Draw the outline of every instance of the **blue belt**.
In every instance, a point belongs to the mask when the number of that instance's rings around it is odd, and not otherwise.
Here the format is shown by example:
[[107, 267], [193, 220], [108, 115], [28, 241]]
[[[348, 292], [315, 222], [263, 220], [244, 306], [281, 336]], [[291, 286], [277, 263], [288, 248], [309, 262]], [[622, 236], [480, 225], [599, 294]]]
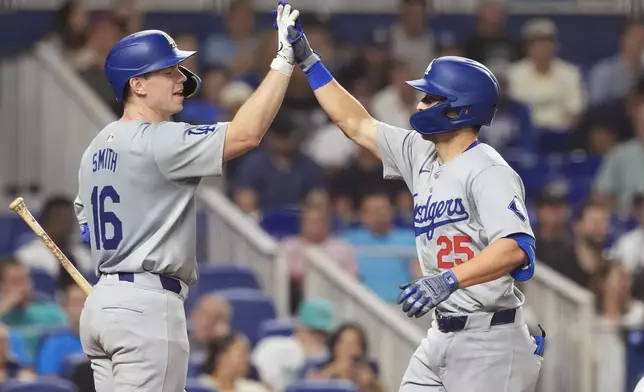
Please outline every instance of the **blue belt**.
[[[444, 316], [437, 312], [436, 322], [440, 331], [446, 333], [464, 330], [469, 316]], [[515, 321], [516, 309], [512, 309], [510, 310], [503, 310], [494, 313], [490, 324], [491, 326], [509, 324], [513, 323]]]
[[[159, 277], [161, 285], [164, 289], [173, 292], [177, 294], [181, 294], [181, 286], [180, 281], [174, 278], [169, 277], [160, 275], [156, 275]], [[119, 281], [134, 282], [134, 273], [127, 273], [121, 272], [117, 274], [119, 275]]]

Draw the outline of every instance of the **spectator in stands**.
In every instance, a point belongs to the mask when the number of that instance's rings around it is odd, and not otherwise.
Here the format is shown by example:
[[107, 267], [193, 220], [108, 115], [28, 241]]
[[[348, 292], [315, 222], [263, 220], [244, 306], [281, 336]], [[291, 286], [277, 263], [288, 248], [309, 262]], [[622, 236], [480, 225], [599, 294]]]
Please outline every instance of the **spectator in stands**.
[[393, 224], [393, 213], [389, 197], [384, 193], [374, 193], [363, 197], [360, 216], [363, 227], [347, 230], [342, 237], [356, 248], [358, 263], [358, 274], [364, 285], [370, 289], [386, 303], [395, 304], [399, 293], [398, 285], [410, 281], [416, 276], [421, 276], [415, 254], [415, 236], [413, 230], [396, 228]]
[[609, 58], [602, 60], [592, 68], [589, 77], [589, 99], [591, 104], [597, 104], [616, 99], [622, 99], [626, 97], [635, 84], [637, 79], [644, 70], [642, 59], [644, 52], [644, 23], [640, 20], [629, 20], [622, 28], [619, 46], [619, 53]]
[[136, 4], [135, 0], [114, 0], [112, 4], [112, 14], [115, 19], [120, 32], [121, 37], [118, 39], [142, 30], [143, 22], [143, 16]]
[[444, 31], [439, 33], [437, 37], [437, 46], [438, 56], [464, 56], [464, 49], [456, 36], [453, 32], [449, 31]]
[[230, 305], [226, 299], [215, 293], [201, 296], [191, 313], [191, 327], [189, 337], [191, 357], [196, 358], [204, 358], [209, 345], [215, 340], [228, 334], [231, 330], [230, 321], [232, 315]]
[[[185, 31], [170, 33], [169, 35], [174, 38], [175, 42], [180, 49], [187, 51], [199, 51], [200, 48], [198, 39], [195, 34]], [[199, 56], [191, 56], [182, 62], [181, 65], [189, 69], [198, 75], [203, 76], [199, 62]]]
[[53, 42], [62, 52], [64, 57], [74, 64], [76, 56], [86, 44], [88, 36], [88, 17], [85, 9], [80, 1], [72, 0], [68, 0], [56, 12], [54, 19], [54, 24], [50, 34]]
[[644, 303], [631, 299], [631, 279], [625, 266], [618, 261], [614, 261], [603, 265], [596, 273], [591, 287], [596, 296], [596, 306], [599, 317], [599, 323], [595, 329], [594, 346], [596, 348], [597, 390], [608, 391], [625, 391], [625, 361], [624, 342], [622, 336], [622, 329], [642, 329], [644, 319]]
[[[41, 212], [40, 223], [53, 241], [77, 268], [84, 273], [92, 273], [93, 264], [89, 249], [80, 243], [78, 225], [74, 213], [73, 204], [71, 200], [63, 196], [53, 196], [46, 201]], [[62, 289], [69, 284], [74, 284], [70, 275], [65, 271], [60, 263], [39, 238], [34, 239], [18, 249], [15, 253], [15, 259], [29, 268], [44, 271], [56, 279], [58, 288]]]
[[630, 92], [626, 97], [616, 98], [596, 104], [592, 104], [584, 113], [575, 134], [574, 147], [583, 149], [596, 156], [605, 156], [611, 151], [616, 143], [629, 141], [634, 136], [633, 125], [633, 109], [638, 106], [639, 102], [644, 102], [644, 77], [640, 77]]
[[207, 359], [204, 365], [202, 374], [199, 378], [200, 384], [207, 387], [210, 387], [219, 392], [269, 392], [269, 390], [262, 384], [246, 377], [249, 371], [249, 343], [246, 337], [238, 333], [229, 333], [213, 341], [209, 346], [209, 351]]
[[537, 259], [568, 278], [585, 287], [588, 283], [588, 275], [577, 262], [573, 236], [568, 226], [571, 215], [567, 192], [561, 187], [550, 185], [543, 190], [536, 200], [536, 226], [534, 232], [539, 245], [536, 250]]
[[630, 214], [631, 204], [634, 197], [641, 189], [644, 182], [644, 100], [637, 102], [632, 109], [635, 138], [616, 146], [605, 158], [594, 185], [596, 200], [613, 204], [616, 209], [623, 214]]
[[81, 55], [77, 60], [76, 68], [78, 69], [79, 75], [108, 107], [117, 115], [122, 114], [122, 105], [115, 100], [111, 87], [105, 76], [104, 65], [107, 56], [112, 47], [119, 40], [119, 35], [118, 26], [113, 18], [107, 16], [96, 22], [92, 27], [88, 43], [84, 48]]
[[[638, 227], [622, 235], [616, 242], [611, 250], [611, 257], [621, 261], [633, 277], [636, 283], [642, 283], [644, 276], [644, 187], [641, 192], [635, 195], [633, 199], [633, 208], [634, 214], [638, 222]], [[635, 284], [633, 294], [636, 298], [644, 300], [644, 284]]]
[[226, 67], [234, 73], [236, 77], [247, 77], [255, 71], [255, 60], [256, 52], [259, 47], [259, 41], [255, 34], [255, 19], [252, 2], [251, 0], [238, 0], [231, 3], [225, 15], [225, 23], [226, 31], [213, 34], [206, 39], [203, 50], [204, 58], [205, 63], [210, 66], [218, 65]]
[[[336, 173], [350, 164], [352, 159], [357, 155], [358, 149], [355, 143], [345, 136], [341, 130], [332, 122], [328, 122], [311, 133], [308, 138], [304, 141], [302, 149], [311, 159], [324, 169], [326, 176], [332, 178]], [[348, 88], [352, 95], [362, 103], [366, 108], [371, 106], [371, 92], [365, 82], [361, 80], [350, 84]]]
[[281, 245], [284, 256], [289, 266], [291, 286], [291, 307], [292, 313], [296, 310], [302, 298], [306, 264], [306, 251], [308, 247], [313, 247], [323, 251], [348, 275], [355, 278], [357, 274], [357, 267], [354, 250], [348, 243], [332, 235], [332, 215], [327, 206], [309, 202], [305, 206], [301, 214], [300, 231], [297, 236], [288, 237], [283, 240]]
[[591, 278], [605, 263], [604, 253], [607, 249], [609, 237], [610, 221], [610, 210], [603, 205], [589, 202], [581, 206], [574, 218], [574, 236], [575, 258], [580, 269], [573, 269], [576, 274], [569, 277], [583, 286], [587, 287]]
[[330, 185], [330, 191], [332, 195], [335, 209], [344, 225], [351, 225], [360, 221], [360, 206], [367, 195], [375, 193], [385, 193], [389, 198], [390, 202], [396, 206], [397, 212], [409, 215], [413, 208], [413, 201], [404, 182], [400, 180], [388, 180], [383, 178], [382, 162], [365, 148], [358, 147], [358, 153], [356, 158], [349, 166], [338, 173], [332, 179]]
[[282, 392], [289, 385], [298, 379], [306, 363], [310, 361], [321, 361], [329, 355], [325, 344], [328, 334], [332, 332], [335, 326], [335, 316], [332, 304], [324, 299], [307, 299], [300, 304], [295, 323], [295, 332], [293, 336], [272, 336], [261, 340], [254, 349], [252, 356], [252, 362], [256, 368], [261, 380], [268, 384], [273, 392]]
[[[391, 42], [391, 38], [390, 29], [383, 27], [379, 27], [371, 30], [365, 43], [361, 45], [356, 51], [352, 51], [355, 55], [347, 66], [343, 71], [336, 74], [338, 82], [350, 89], [357, 82], [362, 84], [367, 91], [379, 91], [387, 86], [390, 80], [390, 71], [392, 59], [390, 50]], [[352, 92], [355, 98], [357, 96]]]
[[21, 334], [24, 339], [27, 352], [30, 357], [34, 358], [37, 345], [40, 338], [48, 329], [65, 327], [68, 321], [63, 311], [58, 304], [52, 301], [37, 299], [34, 294], [32, 281], [28, 269], [17, 261], [10, 259], [0, 263], [0, 321]]
[[435, 41], [428, 25], [428, 5], [426, 0], [399, 0], [399, 11], [397, 23], [392, 26], [391, 37], [391, 46], [393, 58], [410, 65], [412, 74], [417, 75], [421, 75], [425, 70], [430, 61], [436, 57]]
[[235, 185], [235, 200], [244, 212], [255, 214], [261, 211], [297, 208], [309, 194], [317, 192], [324, 192], [324, 178], [322, 169], [298, 150], [299, 134], [293, 130], [289, 117], [283, 114], [274, 120], [266, 137], [266, 145], [244, 159], [240, 165]]
[[177, 114], [177, 118], [181, 121], [193, 124], [212, 124], [224, 120], [225, 114], [225, 110], [222, 104], [221, 99], [222, 90], [230, 82], [230, 73], [225, 67], [218, 66], [208, 68], [201, 74], [202, 82], [202, 87], [200, 92], [200, 96], [185, 101], [183, 110]]
[[477, 28], [476, 32], [467, 41], [465, 45], [465, 52], [466, 56], [482, 63], [489, 67], [507, 67], [512, 63], [519, 60], [521, 52], [519, 43], [512, 39], [505, 30], [507, 17], [503, 4], [497, 0], [494, 1], [486, 0], [480, 3]]
[[419, 96], [417, 91], [410, 88], [406, 81], [411, 80], [415, 77], [408, 64], [401, 62], [396, 62], [391, 69], [389, 85], [375, 94], [371, 103], [371, 109], [374, 116], [377, 120], [405, 129], [410, 129], [409, 117], [416, 112], [416, 106], [419, 100]]
[[[479, 133], [480, 140], [492, 146], [506, 158], [526, 153], [534, 153], [538, 139], [538, 135], [533, 125], [529, 107], [523, 103], [512, 98], [506, 94], [501, 94], [501, 98], [497, 106], [497, 113], [493, 123], [489, 126], [483, 126]], [[492, 66], [491, 70], [497, 78], [502, 91], [507, 91], [508, 87], [508, 66]]]
[[70, 356], [84, 353], [83, 352], [80, 339], [79, 330], [80, 316], [85, 302], [86, 296], [79, 286], [75, 285], [69, 285], [66, 289], [63, 298], [63, 307], [67, 316], [68, 324], [66, 327], [45, 336], [39, 344], [40, 348], [36, 355], [36, 369], [40, 375], [63, 376], [65, 360]]
[[378, 377], [377, 370], [368, 355], [368, 347], [366, 334], [360, 326], [352, 323], [348, 323], [340, 326], [328, 339], [328, 348], [330, 355], [329, 359], [307, 372], [306, 377], [312, 379], [336, 379], [349, 381], [355, 384], [358, 388], [360, 392], [384, 392], [384, 386], [382, 382]]
[[37, 375], [31, 370], [27, 368], [23, 368], [13, 356], [10, 349], [9, 334], [9, 329], [4, 325], [0, 324], [0, 384], [3, 384], [9, 380], [16, 379], [23, 381], [32, 381], [36, 379]]
[[523, 27], [523, 37], [525, 41], [526, 57], [511, 66], [508, 73], [509, 87], [509, 93], [513, 98], [525, 103], [530, 107], [533, 122], [536, 128], [559, 132], [568, 131], [576, 122], [582, 110], [582, 86], [581, 73], [577, 67], [556, 57], [557, 45], [557, 27], [550, 19], [540, 18], [528, 21]]

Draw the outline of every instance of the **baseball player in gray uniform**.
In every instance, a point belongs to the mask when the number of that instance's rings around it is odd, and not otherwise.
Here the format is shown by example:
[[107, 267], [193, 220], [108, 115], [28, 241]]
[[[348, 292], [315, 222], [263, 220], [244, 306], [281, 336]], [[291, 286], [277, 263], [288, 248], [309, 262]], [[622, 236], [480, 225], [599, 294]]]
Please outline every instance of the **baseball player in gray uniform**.
[[400, 387], [400, 391], [483, 392], [527, 392], [535, 390], [541, 365], [545, 334], [532, 338], [524, 321], [522, 307], [525, 296], [514, 286], [514, 280], [528, 280], [534, 273], [535, 243], [525, 206], [524, 188], [521, 179], [492, 147], [478, 142], [477, 134], [481, 126], [492, 124], [500, 94], [498, 82], [491, 72], [480, 63], [461, 57], [440, 57], [430, 63], [423, 78], [408, 83], [422, 94], [416, 113], [410, 117], [411, 130], [400, 129], [377, 121], [346, 91], [336, 82], [309, 45], [300, 23], [288, 28], [298, 64], [303, 69], [322, 108], [347, 136], [379, 157], [383, 163], [385, 178], [403, 178], [414, 197], [414, 218], [417, 252], [425, 276], [417, 281], [402, 285], [398, 302], [409, 317], [421, 317], [432, 310], [434, 318], [427, 335], [413, 355]]
[[125, 103], [123, 118], [106, 126], [95, 138], [82, 156], [79, 173], [79, 189], [76, 205], [82, 236], [91, 243], [92, 254], [100, 279], [86, 302], [80, 321], [80, 332], [83, 350], [90, 357], [97, 392], [120, 391], [179, 392], [185, 389], [189, 355], [189, 347], [183, 302], [191, 285], [197, 281], [197, 266], [195, 258], [196, 216], [195, 191], [202, 177], [221, 175], [223, 163], [258, 146], [281, 104], [294, 66], [293, 50], [286, 36], [286, 26], [293, 24], [299, 13], [288, 6], [280, 6], [276, 17], [279, 39], [278, 52], [265, 79], [230, 122], [197, 126], [169, 121], [172, 115], [182, 110], [184, 100], [198, 91], [200, 79], [180, 63], [196, 53], [179, 50], [172, 38], [162, 31], [153, 30], [139, 32], [124, 38], [113, 47], [106, 60], [105, 71], [117, 98]]

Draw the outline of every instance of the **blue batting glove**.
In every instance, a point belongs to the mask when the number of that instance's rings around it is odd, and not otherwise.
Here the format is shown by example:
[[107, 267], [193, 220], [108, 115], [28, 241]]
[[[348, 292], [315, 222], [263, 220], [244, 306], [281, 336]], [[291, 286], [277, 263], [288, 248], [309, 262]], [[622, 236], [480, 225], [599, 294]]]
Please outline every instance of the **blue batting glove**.
[[81, 239], [84, 243], [89, 244], [90, 242], [90, 231], [89, 231], [87, 223], [80, 225], [80, 237]]
[[414, 317], [419, 318], [426, 314], [439, 304], [447, 299], [454, 291], [458, 289], [459, 282], [453, 272], [448, 270], [440, 274], [432, 275], [421, 278], [414, 282], [405, 284], [399, 287], [401, 291], [397, 300], [397, 304], [402, 305], [402, 310], [410, 317]]

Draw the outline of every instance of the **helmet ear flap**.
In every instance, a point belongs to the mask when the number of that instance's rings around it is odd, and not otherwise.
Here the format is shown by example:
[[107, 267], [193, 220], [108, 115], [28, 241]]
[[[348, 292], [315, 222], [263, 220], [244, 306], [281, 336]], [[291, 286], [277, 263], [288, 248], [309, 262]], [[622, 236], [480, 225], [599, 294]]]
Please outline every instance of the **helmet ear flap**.
[[184, 83], [183, 95], [185, 98], [189, 98], [193, 96], [200, 90], [202, 82], [199, 76], [194, 73], [185, 67], [183, 66], [179, 66], [179, 70], [185, 75], [187, 79]]

